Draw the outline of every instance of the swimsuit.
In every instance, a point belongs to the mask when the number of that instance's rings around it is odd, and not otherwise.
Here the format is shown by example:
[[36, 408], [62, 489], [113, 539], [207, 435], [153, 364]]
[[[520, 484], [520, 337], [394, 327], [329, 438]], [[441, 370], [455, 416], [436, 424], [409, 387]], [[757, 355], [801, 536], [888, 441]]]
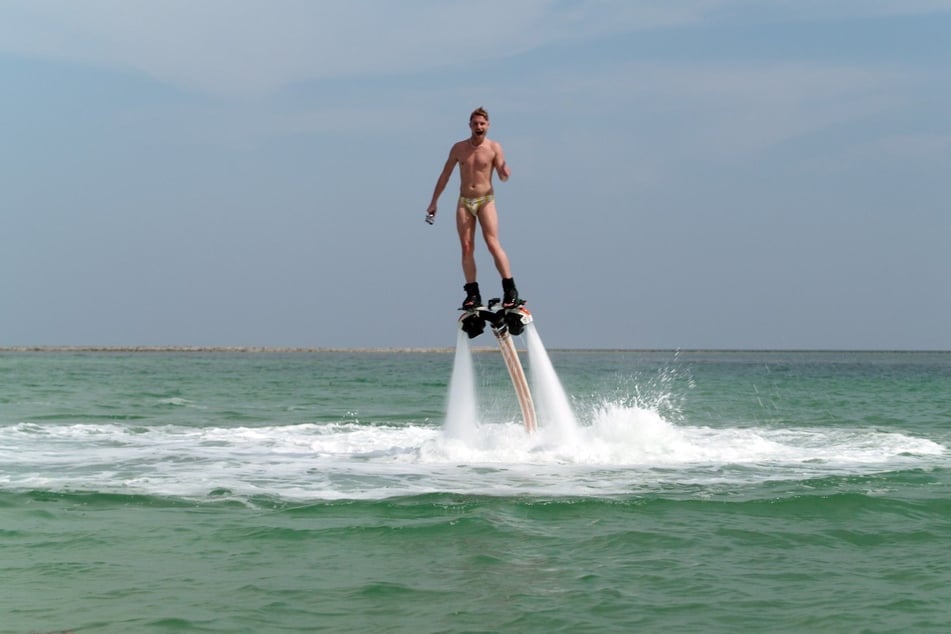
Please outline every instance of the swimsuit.
[[464, 207], [476, 218], [484, 205], [495, 200], [493, 194], [489, 194], [484, 196], [473, 198], [468, 198], [460, 196], [458, 203], [459, 207]]

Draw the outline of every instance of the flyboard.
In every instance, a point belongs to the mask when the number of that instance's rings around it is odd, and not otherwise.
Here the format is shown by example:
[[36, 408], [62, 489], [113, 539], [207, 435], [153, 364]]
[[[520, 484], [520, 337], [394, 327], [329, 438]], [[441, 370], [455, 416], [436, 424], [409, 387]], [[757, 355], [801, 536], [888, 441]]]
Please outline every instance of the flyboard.
[[488, 322], [497, 340], [517, 396], [527, 433], [536, 430], [536, 415], [533, 401], [526, 377], [511, 335], [520, 335], [526, 326], [534, 320], [522, 300], [517, 306], [510, 308], [501, 308], [501, 299], [492, 299], [487, 306], [481, 306], [471, 309], [465, 309], [458, 321], [461, 329], [472, 339], [483, 333]]

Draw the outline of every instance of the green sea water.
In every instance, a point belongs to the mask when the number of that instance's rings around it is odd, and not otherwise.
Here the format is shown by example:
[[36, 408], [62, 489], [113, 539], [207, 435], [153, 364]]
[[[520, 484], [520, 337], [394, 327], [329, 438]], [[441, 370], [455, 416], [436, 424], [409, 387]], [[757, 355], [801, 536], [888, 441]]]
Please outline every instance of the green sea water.
[[[951, 619], [951, 459], [951, 353], [550, 351], [549, 359], [573, 412], [571, 425], [541, 422], [538, 433], [527, 435], [498, 353], [471, 353], [478, 416], [463, 436], [448, 433], [447, 407], [454, 366], [453, 353], [373, 352], [253, 353], [227, 352], [0, 352], [0, 632], [714, 632], [945, 632]], [[529, 376], [538, 360], [525, 357]]]

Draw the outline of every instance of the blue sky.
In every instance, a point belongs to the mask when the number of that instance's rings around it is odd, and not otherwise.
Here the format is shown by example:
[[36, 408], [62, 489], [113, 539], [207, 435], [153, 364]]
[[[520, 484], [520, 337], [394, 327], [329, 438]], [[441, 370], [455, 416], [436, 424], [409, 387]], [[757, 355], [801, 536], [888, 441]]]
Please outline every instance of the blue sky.
[[[468, 112], [484, 105], [514, 173], [508, 183], [496, 183], [502, 240], [546, 346], [553, 348], [951, 349], [951, 248], [951, 1], [900, 0], [446, 1], [50, 0], [0, 2], [0, 114], [4, 122], [0, 149], [0, 345], [172, 345], [382, 347], [452, 347], [463, 282], [452, 214], [457, 175], [441, 198], [436, 225], [423, 224], [424, 211], [451, 143], [466, 137]], [[497, 274], [481, 240], [477, 252], [483, 296], [500, 293]]]

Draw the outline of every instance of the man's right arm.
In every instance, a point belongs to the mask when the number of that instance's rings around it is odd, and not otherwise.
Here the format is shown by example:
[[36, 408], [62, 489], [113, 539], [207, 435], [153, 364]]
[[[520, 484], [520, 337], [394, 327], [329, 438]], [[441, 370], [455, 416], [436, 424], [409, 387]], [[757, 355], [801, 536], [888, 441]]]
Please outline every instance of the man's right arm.
[[435, 186], [432, 199], [427, 211], [431, 215], [436, 213], [438, 199], [444, 190], [448, 183], [457, 160], [452, 149]]

